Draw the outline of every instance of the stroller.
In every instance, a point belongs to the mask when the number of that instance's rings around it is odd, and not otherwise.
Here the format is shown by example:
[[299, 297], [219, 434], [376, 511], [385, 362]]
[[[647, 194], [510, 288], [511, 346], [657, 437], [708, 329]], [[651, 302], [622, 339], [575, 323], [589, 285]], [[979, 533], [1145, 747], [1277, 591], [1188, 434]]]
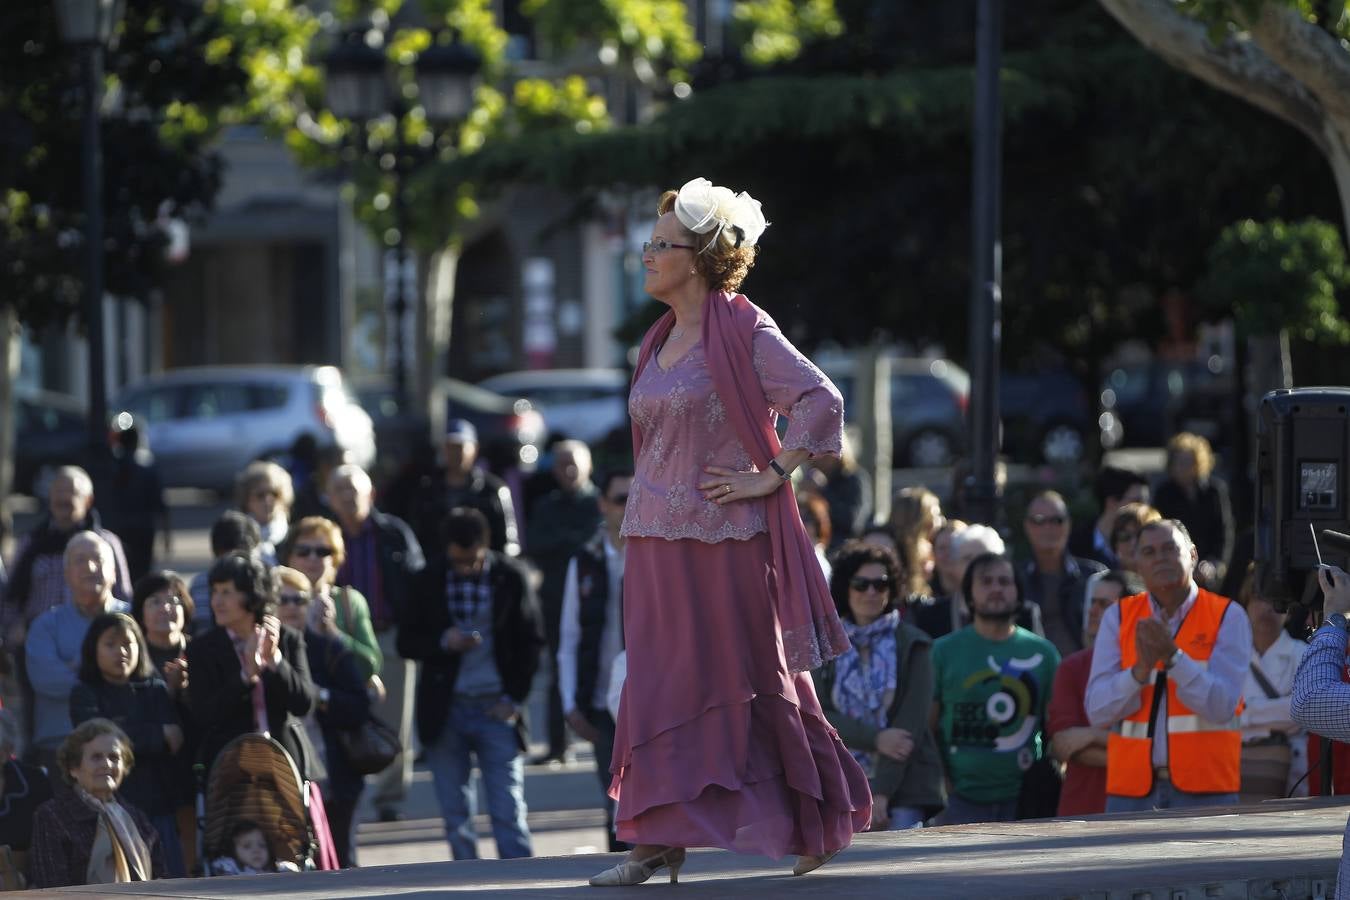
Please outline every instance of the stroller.
[[224, 874], [213, 870], [212, 861], [232, 854], [230, 831], [234, 823], [246, 819], [259, 825], [269, 844], [272, 856], [278, 863], [289, 862], [302, 871], [314, 870], [317, 844], [310, 820], [308, 793], [293, 759], [277, 741], [258, 733], [245, 733], [234, 739], [221, 750], [198, 797], [199, 855], [206, 875]]

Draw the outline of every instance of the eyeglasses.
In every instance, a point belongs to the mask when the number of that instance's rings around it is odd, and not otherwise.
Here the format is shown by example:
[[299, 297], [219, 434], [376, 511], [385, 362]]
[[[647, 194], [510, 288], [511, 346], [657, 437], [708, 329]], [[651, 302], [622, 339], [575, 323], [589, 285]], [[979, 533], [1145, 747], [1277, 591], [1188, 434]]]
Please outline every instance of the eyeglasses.
[[286, 592], [279, 595], [278, 600], [281, 605], [306, 605], [309, 601], [309, 597], [307, 594], [295, 592]]
[[862, 577], [855, 577], [850, 580], [850, 587], [854, 590], [860, 592], [865, 592], [869, 590], [880, 592], [887, 592], [891, 583], [889, 577], [883, 577], [870, 579]]
[[311, 545], [297, 544], [292, 551], [292, 555], [301, 558], [307, 558], [311, 556], [316, 556], [320, 558], [326, 558], [334, 555], [334, 551], [331, 547]]
[[160, 606], [168, 608], [180, 608], [184, 606], [182, 599], [173, 595], [168, 596], [153, 596], [147, 599], [146, 604], [153, 606]]
[[661, 253], [673, 248], [694, 250], [695, 247], [691, 245], [674, 243], [662, 239], [658, 239], [654, 241], [645, 241], [642, 245], [642, 249], [644, 254], [654, 251], [657, 253]]
[[1061, 515], [1030, 514], [1026, 517], [1026, 521], [1033, 525], [1039, 526], [1048, 524], [1052, 524], [1057, 526], [1062, 525], [1066, 522], [1066, 518]]

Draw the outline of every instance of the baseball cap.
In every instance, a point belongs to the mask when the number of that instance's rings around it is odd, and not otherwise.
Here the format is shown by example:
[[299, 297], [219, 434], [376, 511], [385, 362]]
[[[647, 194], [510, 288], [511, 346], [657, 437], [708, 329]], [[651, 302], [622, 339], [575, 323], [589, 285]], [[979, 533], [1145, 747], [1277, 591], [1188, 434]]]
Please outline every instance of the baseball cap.
[[447, 422], [444, 440], [449, 441], [456, 441], [466, 443], [478, 443], [478, 436], [475, 426], [466, 419], [452, 419]]

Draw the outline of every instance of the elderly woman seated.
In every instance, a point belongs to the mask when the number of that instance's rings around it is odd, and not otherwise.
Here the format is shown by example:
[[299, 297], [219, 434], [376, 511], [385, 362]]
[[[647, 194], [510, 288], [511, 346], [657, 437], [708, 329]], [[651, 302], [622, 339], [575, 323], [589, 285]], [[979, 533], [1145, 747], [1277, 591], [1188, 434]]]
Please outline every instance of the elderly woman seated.
[[23, 888], [27, 874], [27, 855], [32, 839], [34, 814], [37, 808], [52, 797], [52, 791], [46, 775], [42, 769], [19, 762], [16, 758], [19, 726], [13, 714], [6, 710], [0, 710], [0, 783], [0, 851], [8, 848], [8, 853], [0, 852], [0, 890], [13, 890]]
[[164, 875], [164, 858], [155, 830], [144, 813], [121, 801], [116, 792], [135, 763], [128, 736], [110, 720], [95, 718], [82, 723], [69, 734], [58, 751], [58, 765], [72, 790], [62, 791], [38, 808], [34, 820], [30, 862], [31, 882], [37, 888], [150, 880]]

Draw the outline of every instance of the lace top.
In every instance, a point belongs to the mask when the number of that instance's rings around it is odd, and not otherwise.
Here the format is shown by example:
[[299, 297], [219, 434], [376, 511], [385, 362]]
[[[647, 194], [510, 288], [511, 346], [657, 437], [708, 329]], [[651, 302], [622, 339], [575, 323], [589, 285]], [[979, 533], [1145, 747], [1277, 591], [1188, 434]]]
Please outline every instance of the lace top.
[[[711, 464], [748, 472], [758, 470], [729, 422], [725, 405], [715, 392], [701, 340], [667, 370], [662, 368], [654, 354], [631, 389], [628, 408], [643, 440], [621, 530], [625, 536], [695, 539], [710, 543], [731, 539], [746, 539], [768, 530], [762, 498], [720, 506], [704, 498], [697, 485], [708, 478], [703, 469]], [[753, 364], [765, 397], [765, 406], [790, 421], [782, 442], [784, 449], [805, 449], [813, 456], [839, 453], [842, 442], [843, 400], [834, 385], [774, 327], [761, 324], [753, 337]]]

